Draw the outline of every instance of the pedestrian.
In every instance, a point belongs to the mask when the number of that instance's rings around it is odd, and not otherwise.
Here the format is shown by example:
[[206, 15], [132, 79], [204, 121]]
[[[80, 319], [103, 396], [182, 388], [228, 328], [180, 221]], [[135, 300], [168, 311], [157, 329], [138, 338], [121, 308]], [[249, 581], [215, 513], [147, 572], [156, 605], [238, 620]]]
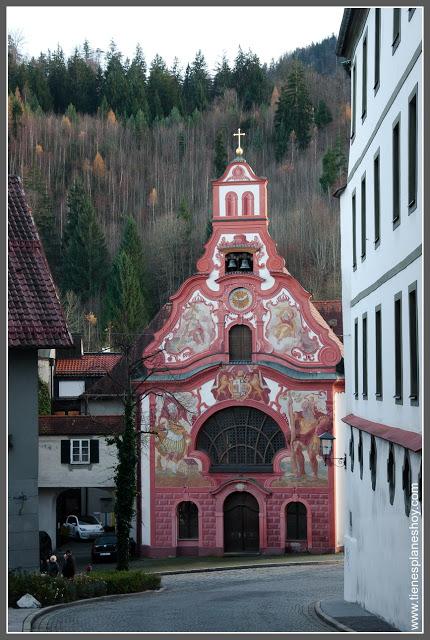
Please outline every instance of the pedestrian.
[[76, 572], [76, 568], [74, 559], [70, 550], [67, 550], [64, 555], [64, 559], [62, 569], [62, 575], [66, 578], [73, 580]]
[[57, 561], [57, 557], [55, 555], [51, 555], [48, 561], [47, 562], [47, 566], [46, 571], [49, 576], [53, 577], [57, 577], [59, 573], [60, 570], [59, 565]]

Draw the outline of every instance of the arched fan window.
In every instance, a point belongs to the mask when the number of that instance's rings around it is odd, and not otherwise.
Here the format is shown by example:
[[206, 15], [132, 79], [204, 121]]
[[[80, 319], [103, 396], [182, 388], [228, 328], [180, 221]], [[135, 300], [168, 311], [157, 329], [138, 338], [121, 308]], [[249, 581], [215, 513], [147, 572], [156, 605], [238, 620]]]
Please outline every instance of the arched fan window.
[[197, 449], [206, 453], [211, 461], [210, 471], [219, 472], [272, 472], [273, 458], [278, 451], [286, 447], [285, 438], [277, 423], [268, 415], [254, 408], [248, 407], [230, 407], [213, 414], [203, 425], [198, 435], [197, 442]]
[[248, 326], [239, 324], [234, 326], [233, 326], [229, 333], [229, 358], [230, 362], [234, 361], [245, 362], [252, 362], [252, 331]]
[[225, 202], [226, 206], [226, 215], [229, 216], [237, 216], [238, 202], [237, 194], [233, 192], [229, 192], [226, 196]]
[[245, 192], [242, 197], [242, 215], [246, 216], [255, 214], [254, 213], [254, 195], [250, 192]]

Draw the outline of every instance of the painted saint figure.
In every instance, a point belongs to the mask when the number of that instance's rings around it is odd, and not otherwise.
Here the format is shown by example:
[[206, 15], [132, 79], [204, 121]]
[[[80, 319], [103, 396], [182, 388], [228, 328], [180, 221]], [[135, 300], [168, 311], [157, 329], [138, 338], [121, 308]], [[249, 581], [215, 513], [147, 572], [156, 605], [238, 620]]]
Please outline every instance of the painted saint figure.
[[159, 421], [155, 445], [160, 455], [160, 463], [162, 471], [166, 471], [170, 469], [176, 475], [179, 462], [184, 458], [190, 441], [190, 437], [184, 424], [184, 421], [180, 419], [177, 406], [173, 403], [167, 404], [167, 415], [161, 417]]

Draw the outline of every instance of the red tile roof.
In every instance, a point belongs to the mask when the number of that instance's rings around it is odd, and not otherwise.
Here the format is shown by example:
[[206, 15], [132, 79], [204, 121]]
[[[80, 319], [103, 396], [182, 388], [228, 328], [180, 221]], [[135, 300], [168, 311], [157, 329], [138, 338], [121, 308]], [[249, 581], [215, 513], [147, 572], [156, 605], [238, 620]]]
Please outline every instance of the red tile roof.
[[109, 373], [122, 357], [121, 354], [111, 354], [106, 353], [102, 354], [85, 354], [78, 358], [70, 358], [58, 359], [56, 362], [55, 373], [57, 376], [76, 375], [95, 376], [96, 375], [101, 376]]
[[72, 342], [56, 291], [54, 283], [42, 246], [20, 179], [15, 176], [9, 176], [8, 185], [8, 341], [10, 347], [32, 347], [36, 348], [69, 347]]
[[39, 416], [39, 435], [109, 435], [119, 433], [123, 430], [124, 418], [122, 415], [107, 416], [104, 415], [100, 416], [80, 415], [81, 416]]
[[416, 432], [371, 421], [352, 414], [349, 414], [341, 419], [346, 424], [391, 442], [398, 444], [411, 450], [417, 452], [422, 450], [422, 434]]

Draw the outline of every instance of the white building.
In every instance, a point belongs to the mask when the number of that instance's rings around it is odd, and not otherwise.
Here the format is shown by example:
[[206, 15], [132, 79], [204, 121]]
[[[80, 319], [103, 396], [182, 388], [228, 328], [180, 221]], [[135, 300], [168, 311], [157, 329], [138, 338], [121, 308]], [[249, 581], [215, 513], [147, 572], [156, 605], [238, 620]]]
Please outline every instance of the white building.
[[421, 626], [421, 575], [416, 573], [421, 559], [421, 510], [422, 356], [422, 285], [422, 10], [418, 8], [345, 9], [338, 40], [337, 55], [346, 58], [351, 74], [351, 134], [347, 185], [338, 192], [341, 206], [342, 280], [346, 394], [346, 415], [344, 419], [349, 448], [345, 493], [345, 599], [362, 605], [401, 630], [418, 631]]

